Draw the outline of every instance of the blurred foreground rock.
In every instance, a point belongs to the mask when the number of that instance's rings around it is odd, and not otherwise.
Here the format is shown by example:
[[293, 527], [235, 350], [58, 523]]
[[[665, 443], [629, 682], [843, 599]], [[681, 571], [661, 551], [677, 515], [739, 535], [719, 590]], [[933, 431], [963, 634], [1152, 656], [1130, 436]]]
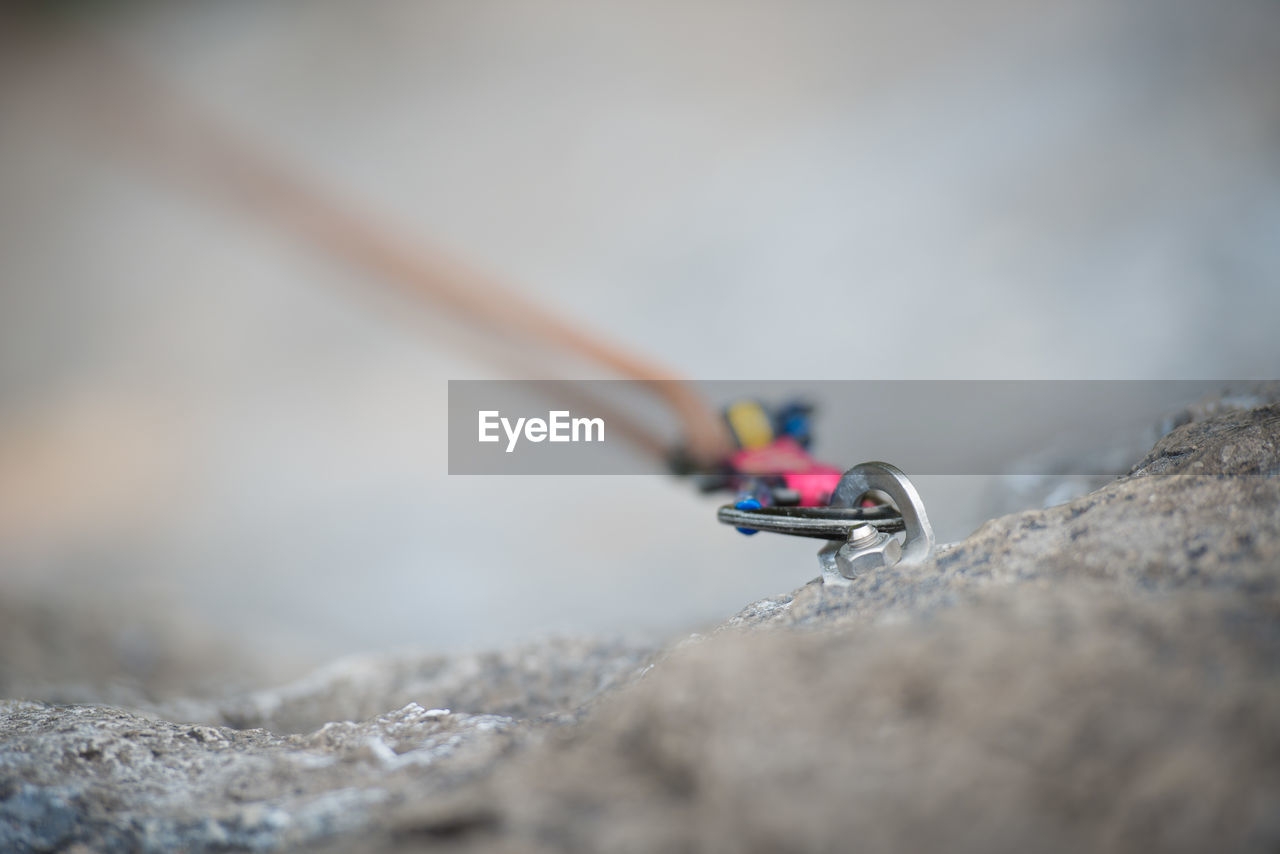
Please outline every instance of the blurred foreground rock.
[[660, 651], [562, 640], [486, 657], [352, 659], [282, 689], [211, 699], [120, 707], [11, 701], [0, 704], [0, 850], [270, 850], [297, 846], [373, 851], [427, 848], [528, 851], [816, 850], [1275, 851], [1280, 844], [1280, 406], [1193, 413], [1126, 476], [1066, 505], [997, 518], [923, 566], [879, 572], [840, 590], [808, 584], [792, 595], [756, 603], [712, 633]]

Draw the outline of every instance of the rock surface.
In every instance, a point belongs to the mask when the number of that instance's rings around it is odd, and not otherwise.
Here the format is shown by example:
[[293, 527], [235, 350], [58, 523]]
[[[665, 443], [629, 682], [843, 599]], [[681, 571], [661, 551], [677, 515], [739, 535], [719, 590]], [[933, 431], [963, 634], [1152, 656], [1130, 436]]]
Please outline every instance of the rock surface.
[[347, 660], [284, 688], [210, 699], [116, 707], [11, 700], [0, 704], [0, 850], [277, 850], [298, 846], [373, 851], [419, 849], [626, 851], [717, 850], [1276, 850], [1280, 845], [1280, 405], [1242, 411], [1210, 406], [1190, 413], [1128, 475], [1065, 505], [997, 518], [922, 566], [876, 572], [843, 589], [816, 585], [754, 604], [713, 632], [660, 650], [559, 640], [498, 654], [440, 659], [406, 656]]

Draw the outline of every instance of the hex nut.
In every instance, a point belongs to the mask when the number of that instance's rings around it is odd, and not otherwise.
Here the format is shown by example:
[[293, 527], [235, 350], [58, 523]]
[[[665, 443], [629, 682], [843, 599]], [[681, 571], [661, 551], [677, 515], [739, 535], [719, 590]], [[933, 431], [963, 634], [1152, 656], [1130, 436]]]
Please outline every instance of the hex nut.
[[836, 562], [842, 575], [848, 578], [852, 578], [869, 571], [893, 566], [899, 562], [902, 552], [901, 543], [890, 534], [881, 534], [874, 543], [860, 547], [846, 544], [837, 551]]

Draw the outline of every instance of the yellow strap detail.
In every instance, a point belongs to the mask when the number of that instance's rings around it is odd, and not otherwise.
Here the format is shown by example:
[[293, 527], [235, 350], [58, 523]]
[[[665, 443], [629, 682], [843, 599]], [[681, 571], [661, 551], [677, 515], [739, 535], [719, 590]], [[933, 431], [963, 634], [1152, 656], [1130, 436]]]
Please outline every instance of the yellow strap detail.
[[742, 449], [752, 449], [765, 446], [772, 442], [774, 437], [771, 420], [766, 412], [757, 402], [750, 400], [741, 400], [730, 405], [725, 414], [735, 438]]

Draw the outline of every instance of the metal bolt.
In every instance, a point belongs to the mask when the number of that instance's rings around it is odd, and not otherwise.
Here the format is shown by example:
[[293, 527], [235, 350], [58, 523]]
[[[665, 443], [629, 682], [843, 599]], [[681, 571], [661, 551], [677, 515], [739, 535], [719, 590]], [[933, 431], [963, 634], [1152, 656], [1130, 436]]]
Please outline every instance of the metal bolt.
[[860, 524], [853, 527], [850, 531], [847, 539], [848, 545], [858, 548], [868, 545], [875, 541], [879, 536], [879, 530], [870, 524]]

